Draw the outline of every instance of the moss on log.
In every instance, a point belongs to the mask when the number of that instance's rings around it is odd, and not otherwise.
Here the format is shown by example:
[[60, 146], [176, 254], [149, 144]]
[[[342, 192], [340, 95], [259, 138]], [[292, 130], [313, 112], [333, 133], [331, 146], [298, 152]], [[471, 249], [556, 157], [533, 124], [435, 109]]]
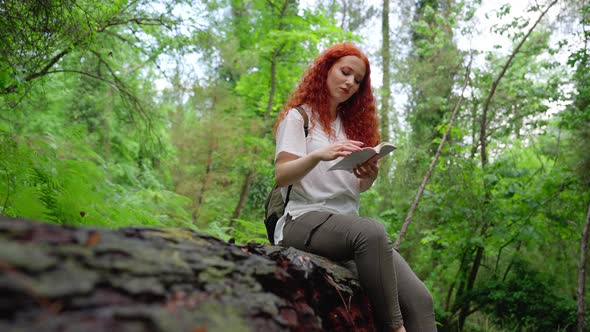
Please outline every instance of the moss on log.
[[208, 235], [184, 229], [137, 227], [114, 230], [97, 228], [60, 226], [0, 216], [0, 331], [194, 331], [374, 331], [374, 325], [370, 308], [354, 274], [346, 268], [322, 258], [293, 249], [252, 243], [242, 246], [227, 243]]

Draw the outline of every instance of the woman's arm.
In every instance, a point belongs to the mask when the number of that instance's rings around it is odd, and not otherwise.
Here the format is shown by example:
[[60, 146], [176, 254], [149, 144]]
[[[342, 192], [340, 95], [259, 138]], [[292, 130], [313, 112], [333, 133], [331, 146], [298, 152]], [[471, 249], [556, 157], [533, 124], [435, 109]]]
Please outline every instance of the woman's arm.
[[281, 187], [287, 186], [299, 180], [312, 170], [321, 160], [312, 154], [299, 157], [290, 153], [284, 152], [280, 152], [275, 163], [275, 182]]
[[338, 143], [329, 145], [314, 151], [302, 157], [289, 153], [283, 151], [278, 154], [275, 166], [275, 182], [281, 187], [290, 185], [298, 181], [311, 171], [321, 161], [328, 161], [333, 160], [339, 157], [347, 156], [352, 152], [360, 150], [363, 145], [360, 141], [348, 140]]

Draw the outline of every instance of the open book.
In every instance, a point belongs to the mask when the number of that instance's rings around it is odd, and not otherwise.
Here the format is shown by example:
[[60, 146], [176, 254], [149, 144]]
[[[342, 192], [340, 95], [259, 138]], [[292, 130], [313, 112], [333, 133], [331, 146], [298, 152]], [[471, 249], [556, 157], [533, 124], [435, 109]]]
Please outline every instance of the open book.
[[338, 170], [346, 170], [350, 172], [359, 165], [360, 165], [372, 159], [378, 160], [397, 149], [393, 144], [384, 142], [374, 147], [366, 147], [359, 151], [353, 152], [349, 156], [344, 157], [329, 169], [329, 171]]

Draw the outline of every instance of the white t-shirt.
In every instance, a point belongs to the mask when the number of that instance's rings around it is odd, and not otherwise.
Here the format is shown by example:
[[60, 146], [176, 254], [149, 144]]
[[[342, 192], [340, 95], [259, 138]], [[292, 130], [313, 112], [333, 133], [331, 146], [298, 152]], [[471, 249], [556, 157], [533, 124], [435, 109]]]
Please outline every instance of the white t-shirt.
[[[339, 170], [333, 171], [326, 171], [341, 158], [331, 161], [322, 161], [299, 181], [293, 184], [285, 214], [278, 221], [275, 230], [274, 243], [279, 244], [283, 238], [283, 229], [287, 213], [291, 215], [294, 220], [305, 213], [313, 211], [320, 211], [333, 213], [359, 215], [360, 182], [351, 172]], [[312, 124], [312, 113], [308, 105], [303, 106], [309, 118], [309, 133], [305, 138], [304, 126], [304, 119], [296, 109], [291, 109], [280, 124], [277, 130], [275, 160], [280, 152], [286, 152], [301, 157], [311, 152], [327, 145], [336, 143], [347, 139], [340, 117], [333, 121], [331, 125], [336, 135], [333, 139], [324, 131], [319, 119]], [[287, 186], [281, 190], [284, 199], [286, 198]]]

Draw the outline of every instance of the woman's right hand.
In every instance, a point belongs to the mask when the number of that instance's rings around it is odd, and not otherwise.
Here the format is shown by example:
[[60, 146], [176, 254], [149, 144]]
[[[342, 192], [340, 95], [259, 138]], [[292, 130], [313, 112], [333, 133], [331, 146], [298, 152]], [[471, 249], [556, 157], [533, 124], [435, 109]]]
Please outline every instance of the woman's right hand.
[[348, 155], [353, 152], [361, 150], [365, 143], [359, 141], [351, 140], [346, 140], [334, 144], [328, 145], [322, 148], [316, 150], [311, 153], [310, 154], [322, 161], [330, 161], [335, 159], [339, 157], [343, 157]]

